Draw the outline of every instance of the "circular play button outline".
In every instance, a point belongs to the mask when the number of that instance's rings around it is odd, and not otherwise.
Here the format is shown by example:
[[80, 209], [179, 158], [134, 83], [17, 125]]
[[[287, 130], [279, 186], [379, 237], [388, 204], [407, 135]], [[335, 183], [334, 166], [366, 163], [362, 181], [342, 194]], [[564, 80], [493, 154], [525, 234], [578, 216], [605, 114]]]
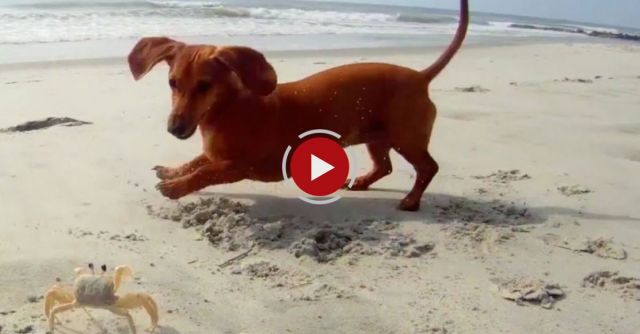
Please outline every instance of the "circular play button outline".
[[[305, 196], [300, 196], [298, 198], [305, 202], [316, 205], [324, 205], [333, 203], [342, 198], [338, 195], [330, 196], [320, 196], [312, 197], [306, 196], [309, 195], [296, 184], [292, 177], [289, 177], [287, 173], [287, 167], [289, 163], [289, 156], [293, 150], [292, 146], [289, 145], [285, 151], [282, 161], [282, 175], [287, 184], [294, 186], [305, 194]], [[352, 187], [355, 180], [355, 174], [356, 168], [350, 148], [341, 148], [343, 149], [348, 161], [348, 178], [350, 179], [348, 187]], [[339, 140], [342, 137], [338, 133], [324, 129], [314, 129], [303, 133], [298, 136], [302, 140], [308, 137], [318, 135], [323, 135], [332, 137]], [[338, 191], [338, 188], [334, 193]]]

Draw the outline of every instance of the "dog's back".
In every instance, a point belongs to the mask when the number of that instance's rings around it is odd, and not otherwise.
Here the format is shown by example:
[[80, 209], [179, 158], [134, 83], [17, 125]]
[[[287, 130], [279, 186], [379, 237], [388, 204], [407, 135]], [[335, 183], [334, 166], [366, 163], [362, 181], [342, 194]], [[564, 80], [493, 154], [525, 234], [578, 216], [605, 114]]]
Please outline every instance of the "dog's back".
[[[390, 114], [394, 110], [390, 107], [399, 100], [421, 98], [426, 100], [427, 96], [426, 82], [420, 72], [397, 65], [381, 63], [359, 63], [336, 67], [320, 72], [298, 81], [282, 84], [277, 87], [276, 94], [282, 106], [281, 112], [288, 114], [286, 119], [305, 124], [299, 124], [300, 129], [312, 126], [332, 130], [342, 134], [348, 139], [363, 132], [383, 127], [389, 122]], [[367, 141], [358, 139], [347, 140], [347, 144], [354, 144]]]

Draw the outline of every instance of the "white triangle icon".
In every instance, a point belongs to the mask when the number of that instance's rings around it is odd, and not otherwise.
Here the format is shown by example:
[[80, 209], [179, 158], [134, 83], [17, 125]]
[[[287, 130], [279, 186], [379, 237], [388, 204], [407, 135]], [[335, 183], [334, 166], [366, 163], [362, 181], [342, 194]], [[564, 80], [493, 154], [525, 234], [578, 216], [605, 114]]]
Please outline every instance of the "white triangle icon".
[[312, 154], [311, 157], [311, 181], [313, 181], [325, 174], [334, 169], [335, 167], [329, 164], [328, 163]]

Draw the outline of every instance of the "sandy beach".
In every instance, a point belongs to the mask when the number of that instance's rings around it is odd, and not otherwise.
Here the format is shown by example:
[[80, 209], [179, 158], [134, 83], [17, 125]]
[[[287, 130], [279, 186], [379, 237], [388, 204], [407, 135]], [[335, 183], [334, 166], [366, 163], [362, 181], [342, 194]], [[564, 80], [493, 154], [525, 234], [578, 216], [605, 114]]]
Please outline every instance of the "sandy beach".
[[[640, 47], [627, 44], [544, 44], [464, 48], [430, 88], [439, 113], [430, 147], [442, 169], [425, 194], [420, 213], [397, 212], [394, 207], [412, 185], [414, 172], [400, 156], [393, 154], [394, 172], [366, 193], [341, 192], [343, 199], [334, 205], [318, 207], [297, 200], [297, 191], [282, 183], [243, 182], [211, 188], [176, 202], [164, 199], [153, 187], [158, 182], [151, 168], [156, 165], [175, 166], [196, 156], [202, 148], [199, 135], [181, 142], [165, 131], [170, 102], [166, 65], [159, 66], [142, 81], [133, 82], [124, 58], [117, 59], [0, 65], [1, 129], [49, 117], [68, 117], [92, 124], [53, 127], [33, 131], [0, 133], [0, 286], [0, 333], [46, 333], [46, 323], [42, 308], [42, 294], [57, 281], [70, 285], [74, 268], [88, 263], [133, 266], [136, 280], [124, 284], [122, 292], [147, 292], [155, 298], [160, 308], [160, 334], [216, 333], [637, 333], [640, 326], [640, 97]], [[405, 49], [266, 54], [284, 83], [330, 67], [351, 62], [383, 61], [420, 69], [432, 63], [441, 50]], [[61, 315], [56, 333], [128, 333], [126, 321], [105, 311], [90, 310], [93, 320], [78, 310]], [[355, 148], [360, 174], [371, 166], [363, 146]], [[139, 332], [150, 323], [143, 310], [132, 312]]]

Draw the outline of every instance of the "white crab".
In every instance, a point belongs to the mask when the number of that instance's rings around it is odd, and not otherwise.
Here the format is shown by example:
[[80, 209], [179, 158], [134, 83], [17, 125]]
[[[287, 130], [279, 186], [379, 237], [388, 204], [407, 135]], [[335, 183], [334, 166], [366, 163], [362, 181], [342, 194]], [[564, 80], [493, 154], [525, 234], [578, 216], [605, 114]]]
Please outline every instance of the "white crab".
[[49, 331], [53, 332], [57, 313], [63, 312], [77, 308], [96, 308], [108, 310], [119, 316], [126, 317], [132, 333], [136, 334], [136, 329], [129, 310], [143, 307], [151, 318], [151, 331], [158, 327], [158, 309], [156, 303], [150, 295], [142, 293], [131, 293], [120, 296], [115, 294], [124, 278], [133, 278], [132, 269], [128, 266], [117, 266], [112, 276], [106, 274], [106, 266], [102, 265], [102, 273], [95, 274], [92, 264], [89, 264], [89, 269], [80, 267], [75, 269], [76, 277], [73, 287], [67, 287], [57, 284], [52, 287], [46, 292], [44, 300], [44, 312], [48, 320]]

